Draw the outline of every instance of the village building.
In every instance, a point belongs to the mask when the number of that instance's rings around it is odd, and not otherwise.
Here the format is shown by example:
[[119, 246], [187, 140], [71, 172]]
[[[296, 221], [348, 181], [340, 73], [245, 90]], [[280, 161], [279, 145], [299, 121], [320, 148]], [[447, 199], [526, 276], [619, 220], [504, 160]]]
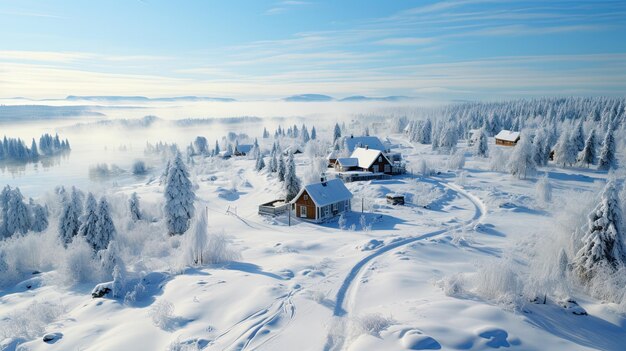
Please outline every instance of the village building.
[[511, 131], [507, 130], [501, 130], [495, 137], [495, 141], [496, 145], [513, 146], [515, 146], [520, 139], [520, 132]]
[[333, 179], [328, 181], [323, 180], [319, 183], [315, 183], [304, 186], [297, 195], [291, 202], [296, 217], [316, 222], [321, 222], [339, 215], [344, 212], [350, 211], [351, 205], [352, 194], [347, 188], [341, 179]]
[[253, 145], [251, 144], [238, 144], [240, 145], [236, 145], [233, 152], [235, 156], [245, 156], [250, 153], [251, 149], [252, 151]]
[[336, 150], [332, 150], [328, 155], [327, 157], [328, 167], [334, 167], [335, 164], [337, 159], [337, 152]]
[[287, 156], [290, 154], [302, 154], [303, 152], [301, 148], [297, 146], [290, 146], [283, 150], [283, 155]]
[[357, 167], [362, 171], [366, 171], [374, 173], [379, 173], [392, 174], [392, 164], [390, 160], [385, 156], [381, 150], [374, 149], [370, 149], [367, 147], [363, 148], [356, 148], [350, 157], [357, 160]]
[[384, 153], [389, 151], [377, 136], [361, 136], [355, 137], [351, 135], [351, 136], [344, 138], [344, 143], [346, 148], [349, 153], [351, 153], [357, 148], [367, 148], [380, 151]]

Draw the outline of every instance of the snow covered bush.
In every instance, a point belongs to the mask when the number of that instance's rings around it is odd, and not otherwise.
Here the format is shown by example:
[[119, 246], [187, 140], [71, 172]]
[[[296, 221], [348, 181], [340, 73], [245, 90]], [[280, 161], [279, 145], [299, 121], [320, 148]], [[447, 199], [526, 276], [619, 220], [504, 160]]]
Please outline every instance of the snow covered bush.
[[448, 168], [453, 170], [457, 170], [462, 169], [465, 165], [465, 157], [463, 152], [459, 152], [457, 151], [452, 154], [448, 159]]
[[536, 195], [536, 199], [539, 204], [543, 207], [549, 206], [547, 205], [552, 202], [552, 187], [546, 174], [538, 180], [535, 187]]
[[144, 161], [138, 160], [134, 162], [132, 166], [132, 174], [137, 175], [143, 175], [147, 173], [147, 167]]
[[58, 303], [47, 301], [34, 301], [25, 308], [18, 310], [14, 310], [0, 320], [0, 341], [9, 338], [22, 338], [27, 340], [37, 338], [44, 334], [46, 327], [58, 319], [65, 311], [65, 307]]
[[519, 276], [513, 266], [515, 263], [510, 260], [500, 260], [494, 261], [486, 261], [482, 263], [476, 273], [472, 278], [472, 287], [471, 291], [480, 296], [496, 303], [508, 306], [518, 307], [521, 301], [519, 301], [519, 293], [522, 287]]
[[85, 282], [93, 282], [100, 279], [101, 275], [100, 265], [94, 257], [93, 251], [90, 246], [82, 237], [78, 236], [68, 245], [64, 253], [63, 259], [57, 271], [62, 282], [66, 285], [72, 285]]
[[509, 153], [505, 151], [500, 148], [495, 148], [490, 152], [489, 161], [489, 169], [493, 171], [503, 172], [507, 171], [507, 167], [508, 163]]
[[174, 305], [170, 302], [166, 300], [162, 299], [154, 303], [153, 303], [150, 309], [149, 314], [151, 318], [154, 325], [164, 330], [170, 330], [174, 321], [173, 311], [174, 313]]
[[379, 314], [367, 314], [355, 318], [355, 327], [357, 334], [367, 334], [371, 335], [375, 337], [380, 337], [380, 333], [396, 322], [390, 317], [385, 317]]
[[431, 167], [428, 162], [424, 159], [420, 159], [417, 164], [417, 166], [415, 170], [417, 174], [423, 177], [426, 177], [431, 175], [434, 173]]

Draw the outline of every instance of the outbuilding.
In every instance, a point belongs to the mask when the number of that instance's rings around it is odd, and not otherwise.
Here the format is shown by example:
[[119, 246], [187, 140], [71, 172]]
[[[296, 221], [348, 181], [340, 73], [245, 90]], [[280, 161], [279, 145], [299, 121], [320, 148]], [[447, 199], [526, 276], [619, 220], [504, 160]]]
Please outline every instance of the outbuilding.
[[501, 130], [495, 137], [495, 141], [496, 145], [513, 146], [515, 146], [520, 139], [520, 132], [511, 131], [507, 130]]
[[321, 222], [339, 215], [344, 212], [349, 211], [351, 207], [352, 194], [347, 188], [341, 179], [333, 179], [328, 181], [324, 180], [318, 183], [309, 184], [303, 187], [294, 199], [291, 201], [296, 217], [316, 222]]

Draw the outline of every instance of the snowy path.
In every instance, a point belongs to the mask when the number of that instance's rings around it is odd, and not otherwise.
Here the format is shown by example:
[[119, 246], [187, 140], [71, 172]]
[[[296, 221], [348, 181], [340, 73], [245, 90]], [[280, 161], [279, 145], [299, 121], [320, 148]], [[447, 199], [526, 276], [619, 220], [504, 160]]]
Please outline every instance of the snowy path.
[[442, 180], [436, 180], [436, 183], [446, 187], [467, 199], [472, 203], [475, 208], [474, 214], [472, 218], [460, 224], [447, 228], [427, 233], [422, 235], [405, 238], [391, 243], [376, 250], [356, 263], [345, 278], [336, 295], [334, 313], [335, 319], [334, 324], [324, 346], [324, 351], [337, 350], [341, 350], [344, 346], [346, 331], [344, 320], [352, 310], [359, 287], [359, 283], [362, 276], [375, 259], [393, 250], [413, 243], [422, 240], [457, 230], [464, 227], [472, 227], [478, 223], [485, 215], [487, 211], [486, 205], [478, 198], [463, 189], [457, 185], [448, 183]]

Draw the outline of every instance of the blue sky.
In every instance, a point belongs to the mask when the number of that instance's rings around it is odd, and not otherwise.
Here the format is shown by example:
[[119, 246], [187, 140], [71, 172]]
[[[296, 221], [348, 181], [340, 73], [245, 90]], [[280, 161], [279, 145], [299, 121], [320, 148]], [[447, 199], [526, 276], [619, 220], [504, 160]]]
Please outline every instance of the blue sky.
[[63, 97], [67, 95], [223, 96], [247, 99], [273, 98], [302, 93], [319, 93], [342, 97], [350, 95], [384, 96], [389, 95], [477, 99], [493, 99], [550, 95], [626, 95], [626, 1], [519, 1], [471, 0], [449, 1], [157, 1], [64, 1], [0, 0], [0, 97], [22, 96], [37, 98]]

